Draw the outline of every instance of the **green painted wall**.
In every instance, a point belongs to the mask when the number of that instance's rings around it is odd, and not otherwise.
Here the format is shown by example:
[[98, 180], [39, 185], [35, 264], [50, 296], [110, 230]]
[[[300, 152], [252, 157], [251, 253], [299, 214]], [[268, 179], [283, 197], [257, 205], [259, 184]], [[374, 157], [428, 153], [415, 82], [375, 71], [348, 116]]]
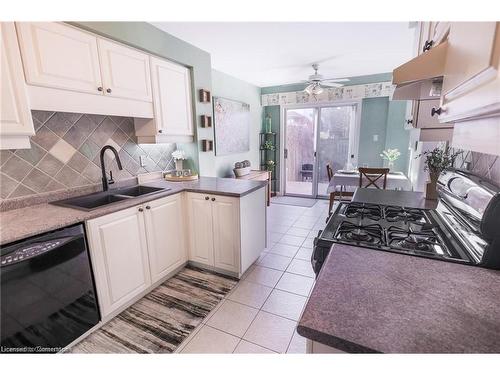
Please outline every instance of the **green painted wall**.
[[201, 139], [213, 139], [213, 128], [199, 128], [200, 114], [212, 114], [212, 108], [211, 104], [199, 103], [197, 95], [200, 88], [212, 90], [212, 75], [210, 54], [145, 22], [71, 22], [72, 25], [76, 26], [145, 51], [176, 62], [192, 69], [192, 86], [196, 95], [194, 107], [194, 111], [196, 122], [196, 142], [183, 144], [178, 143], [177, 148], [185, 150], [190, 159], [190, 166], [205, 176], [216, 176], [216, 167], [215, 156], [213, 152], [201, 152], [198, 146]]
[[396, 148], [401, 152], [401, 156], [394, 164], [396, 170], [406, 173], [408, 167], [409, 159], [409, 131], [404, 129], [404, 121], [406, 118], [406, 111], [407, 101], [401, 100], [402, 101], [397, 100], [393, 101], [388, 101], [387, 126], [386, 131], [385, 149], [391, 148], [392, 149]]
[[234, 163], [238, 161], [247, 160], [251, 162], [252, 168], [259, 169], [260, 160], [259, 159], [259, 135], [262, 125], [262, 110], [260, 96], [260, 88], [256, 86], [216, 70], [212, 70], [212, 95], [243, 102], [250, 105], [251, 126], [250, 131], [250, 151], [244, 153], [219, 156], [215, 156], [215, 163], [216, 175], [220, 177], [234, 177], [233, 173]]
[[[384, 150], [386, 141], [386, 134], [388, 107], [388, 100], [385, 96], [384, 98], [373, 98], [363, 99], [362, 106], [360, 136], [358, 163], [361, 166], [366, 165], [370, 167], [383, 167], [383, 162], [379, 155]], [[378, 140], [374, 142], [374, 136], [378, 136]]]

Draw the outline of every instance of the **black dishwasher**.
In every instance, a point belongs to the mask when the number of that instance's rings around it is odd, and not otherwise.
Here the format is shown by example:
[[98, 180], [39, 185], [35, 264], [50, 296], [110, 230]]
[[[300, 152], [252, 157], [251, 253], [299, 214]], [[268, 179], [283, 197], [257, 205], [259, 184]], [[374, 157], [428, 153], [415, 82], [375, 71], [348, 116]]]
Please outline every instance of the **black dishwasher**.
[[49, 353], [58, 352], [98, 323], [100, 318], [83, 224], [73, 226], [43, 234], [9, 244], [1, 248], [1, 353]]

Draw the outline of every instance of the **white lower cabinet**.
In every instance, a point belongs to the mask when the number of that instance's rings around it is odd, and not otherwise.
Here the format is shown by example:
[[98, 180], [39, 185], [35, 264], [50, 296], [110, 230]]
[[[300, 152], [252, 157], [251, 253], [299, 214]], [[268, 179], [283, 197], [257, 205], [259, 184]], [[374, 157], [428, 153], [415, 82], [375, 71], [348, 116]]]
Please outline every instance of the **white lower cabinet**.
[[213, 230], [212, 207], [209, 194], [187, 193], [188, 218], [189, 234], [189, 260], [208, 265], [213, 265]]
[[185, 236], [182, 209], [182, 194], [177, 194], [87, 221], [87, 229], [89, 246], [95, 278], [99, 304], [103, 321], [113, 316], [145, 292], [154, 284], [185, 263], [187, 258], [187, 250], [185, 246]]
[[212, 210], [213, 230], [214, 266], [218, 268], [230, 271], [238, 272], [240, 267], [239, 258], [240, 253], [239, 212], [239, 199], [223, 196], [211, 197]]
[[134, 207], [87, 221], [87, 232], [99, 303], [103, 319], [124, 305], [151, 285], [151, 280], [146, 237], [144, 216], [138, 207]]
[[152, 282], [155, 283], [164, 277], [187, 261], [187, 252], [185, 244], [182, 199], [180, 194], [175, 195], [153, 201], [145, 205], [146, 232]]
[[243, 197], [233, 197], [209, 194], [195, 193], [187, 193], [187, 197], [189, 232], [189, 260], [198, 263], [223, 271], [241, 276], [258, 257], [266, 245], [266, 189], [264, 187]]

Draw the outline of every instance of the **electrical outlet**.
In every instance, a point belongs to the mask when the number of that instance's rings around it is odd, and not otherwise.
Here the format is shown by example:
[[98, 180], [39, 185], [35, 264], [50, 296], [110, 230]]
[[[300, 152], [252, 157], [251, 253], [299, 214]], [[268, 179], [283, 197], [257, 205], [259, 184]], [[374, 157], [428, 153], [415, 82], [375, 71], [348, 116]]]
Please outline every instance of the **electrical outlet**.
[[373, 140], [374, 142], [378, 142], [379, 138], [378, 134], [374, 134], [376, 135], [373, 135]]
[[139, 157], [140, 166], [143, 167], [145, 166], [144, 159], [144, 158], [141, 154]]

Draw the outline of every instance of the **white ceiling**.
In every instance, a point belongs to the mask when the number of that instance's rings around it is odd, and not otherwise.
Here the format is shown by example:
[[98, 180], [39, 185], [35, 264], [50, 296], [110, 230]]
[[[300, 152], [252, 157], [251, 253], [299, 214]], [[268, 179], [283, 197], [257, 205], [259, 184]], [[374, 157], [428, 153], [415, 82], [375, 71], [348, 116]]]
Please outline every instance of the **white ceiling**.
[[306, 79], [313, 72], [310, 66], [313, 62], [320, 62], [320, 72], [326, 78], [337, 78], [390, 72], [397, 66], [411, 58], [413, 46], [414, 30], [408, 22], [355, 22], [301, 23], [287, 22], [283, 23], [245, 22], [154, 22], [155, 26], [210, 53], [213, 68], [261, 87], [299, 82]]

